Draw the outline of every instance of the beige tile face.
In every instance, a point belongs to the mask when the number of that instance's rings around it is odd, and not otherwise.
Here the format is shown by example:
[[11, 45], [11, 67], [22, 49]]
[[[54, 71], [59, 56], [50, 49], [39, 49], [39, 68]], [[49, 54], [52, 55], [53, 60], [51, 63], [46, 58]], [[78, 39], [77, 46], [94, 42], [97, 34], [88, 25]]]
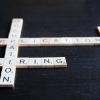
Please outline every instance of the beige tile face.
[[42, 64], [41, 58], [31, 58], [30, 57], [29, 62], [28, 66], [29, 64], [29, 68], [39, 68]]
[[62, 44], [61, 41], [61, 39], [60, 38], [56, 38], [52, 37], [50, 40], [50, 45], [54, 45], [53, 46], [55, 45], [59, 45], [59, 43]]
[[16, 61], [16, 66], [20, 66], [18, 67], [20, 68], [24, 66], [25, 67], [29, 66], [29, 58], [28, 57], [26, 58], [17, 58]]
[[43, 46], [41, 45], [46, 46], [50, 44], [50, 38], [40, 38], [40, 45]]
[[55, 66], [60, 67], [67, 67], [67, 63], [65, 57], [55, 57], [53, 63], [54, 61], [54, 66], [57, 67]]
[[54, 57], [43, 57], [45, 58], [41, 58], [42, 66], [43, 67], [48, 67], [46, 68], [54, 67], [53, 58]]
[[28, 46], [32, 44], [33, 43], [33, 39], [25, 38], [20, 38], [19, 41], [19, 45], [22, 46]]
[[32, 40], [33, 46], [40, 46], [40, 38], [33, 38]]

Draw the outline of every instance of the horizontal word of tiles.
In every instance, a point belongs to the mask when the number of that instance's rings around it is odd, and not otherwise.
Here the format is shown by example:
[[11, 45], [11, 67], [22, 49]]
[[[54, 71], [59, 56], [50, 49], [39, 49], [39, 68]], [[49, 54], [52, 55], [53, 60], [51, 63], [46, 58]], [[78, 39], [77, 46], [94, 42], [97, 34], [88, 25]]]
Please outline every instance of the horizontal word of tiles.
[[52, 37], [54, 38], [21, 38], [19, 41], [19, 46], [74, 46], [89, 45], [100, 45], [100, 37], [59, 37], [61, 38], [54, 37], [56, 38]]
[[[16, 61], [16, 68], [55, 68], [53, 67], [57, 68], [62, 67], [67, 67], [67, 63], [65, 57], [47, 57], [33, 58], [23, 57], [25, 58], [17, 58]], [[0, 58], [0, 66], [2, 66], [5, 59], [4, 58]], [[13, 60], [10, 60], [7, 62], [12, 63]]]
[[[100, 45], [100, 37], [62, 37], [56, 38], [58, 37], [53, 37], [49, 38], [47, 37], [45, 38], [22, 38], [18, 39], [18, 45], [22, 47], [25, 46], [78, 46], [93, 45]], [[0, 46], [3, 46], [7, 44], [9, 40], [5, 38], [1, 38], [0, 41]], [[13, 43], [17, 42], [15, 40], [11, 40], [12, 44]]]

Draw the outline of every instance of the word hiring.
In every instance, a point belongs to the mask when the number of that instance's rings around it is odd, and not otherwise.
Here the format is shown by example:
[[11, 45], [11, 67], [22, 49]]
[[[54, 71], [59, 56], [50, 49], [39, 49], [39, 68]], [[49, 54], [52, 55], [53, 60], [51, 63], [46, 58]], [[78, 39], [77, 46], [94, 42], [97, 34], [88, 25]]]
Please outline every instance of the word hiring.
[[[54, 68], [54, 67], [57, 68], [62, 67], [66, 67], [67, 63], [66, 65], [66, 61], [65, 57], [47, 57], [41, 58], [43, 57], [39, 58], [17, 58], [16, 65], [17, 68], [51, 68], [49, 67]], [[9, 82], [10, 81], [10, 77], [12, 76], [8, 76], [10, 75], [11, 72], [12, 74], [12, 68], [6, 67], [5, 70], [5, 74], [9, 74], [9, 75], [7, 76], [4, 76], [3, 78], [3, 82]], [[12, 63], [10, 59], [9, 61], [10, 65]]]

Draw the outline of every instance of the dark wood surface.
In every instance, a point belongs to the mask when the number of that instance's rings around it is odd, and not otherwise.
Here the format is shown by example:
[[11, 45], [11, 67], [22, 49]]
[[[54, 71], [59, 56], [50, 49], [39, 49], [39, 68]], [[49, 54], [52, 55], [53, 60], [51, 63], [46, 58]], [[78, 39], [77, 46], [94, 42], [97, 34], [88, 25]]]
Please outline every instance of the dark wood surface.
[[[17, 69], [16, 76], [15, 87], [14, 89], [10, 88], [0, 88], [0, 100], [7, 100], [5, 99], [14, 100], [18, 100], [22, 99], [27, 100], [100, 100], [100, 47], [98, 46], [91, 46], [87, 47], [83, 46], [85, 47], [42, 47], [24, 48], [20, 48], [19, 51], [19, 57], [37, 57], [56, 56], [60, 57], [61, 56], [65, 56], [68, 64], [68, 68], [60, 69]], [[0, 3], [0, 37], [7, 37], [8, 35], [11, 22], [12, 18], [18, 18], [16, 17], [23, 18], [24, 20], [24, 25], [22, 35], [21, 37], [48, 37], [58, 36], [56, 37], [64, 36], [68, 37], [73, 36], [84, 36], [82, 37], [89, 36], [98, 36], [95, 30], [98, 25], [100, 25], [100, 0], [1, 0]], [[0, 57], [4, 57], [4, 52], [5, 48], [0, 48]]]

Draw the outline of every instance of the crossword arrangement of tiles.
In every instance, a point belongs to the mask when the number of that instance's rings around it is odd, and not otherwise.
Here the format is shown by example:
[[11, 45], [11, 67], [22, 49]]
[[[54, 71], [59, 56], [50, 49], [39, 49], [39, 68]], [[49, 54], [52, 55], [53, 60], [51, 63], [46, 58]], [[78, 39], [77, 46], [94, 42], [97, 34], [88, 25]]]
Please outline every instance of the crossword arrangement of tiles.
[[[48, 68], [67, 67], [67, 65], [65, 57], [48, 57], [32, 58], [28, 57], [20, 58], [17, 57], [18, 53], [18, 49], [21, 45], [21, 47], [26, 46], [26, 47], [29, 46], [76, 46], [93, 45], [100, 45], [100, 37], [49, 37], [31, 38], [20, 38], [22, 28], [23, 24], [23, 19], [13, 19], [10, 31], [9, 36], [8, 38], [1, 38], [0, 41], [0, 46], [6, 46], [5, 56], [4, 58], [0, 58], [0, 66], [2, 66], [1, 76], [0, 81], [0, 86], [3, 87], [14, 87], [15, 78], [16, 68]], [[98, 27], [98, 31], [100, 32], [100, 27]]]

